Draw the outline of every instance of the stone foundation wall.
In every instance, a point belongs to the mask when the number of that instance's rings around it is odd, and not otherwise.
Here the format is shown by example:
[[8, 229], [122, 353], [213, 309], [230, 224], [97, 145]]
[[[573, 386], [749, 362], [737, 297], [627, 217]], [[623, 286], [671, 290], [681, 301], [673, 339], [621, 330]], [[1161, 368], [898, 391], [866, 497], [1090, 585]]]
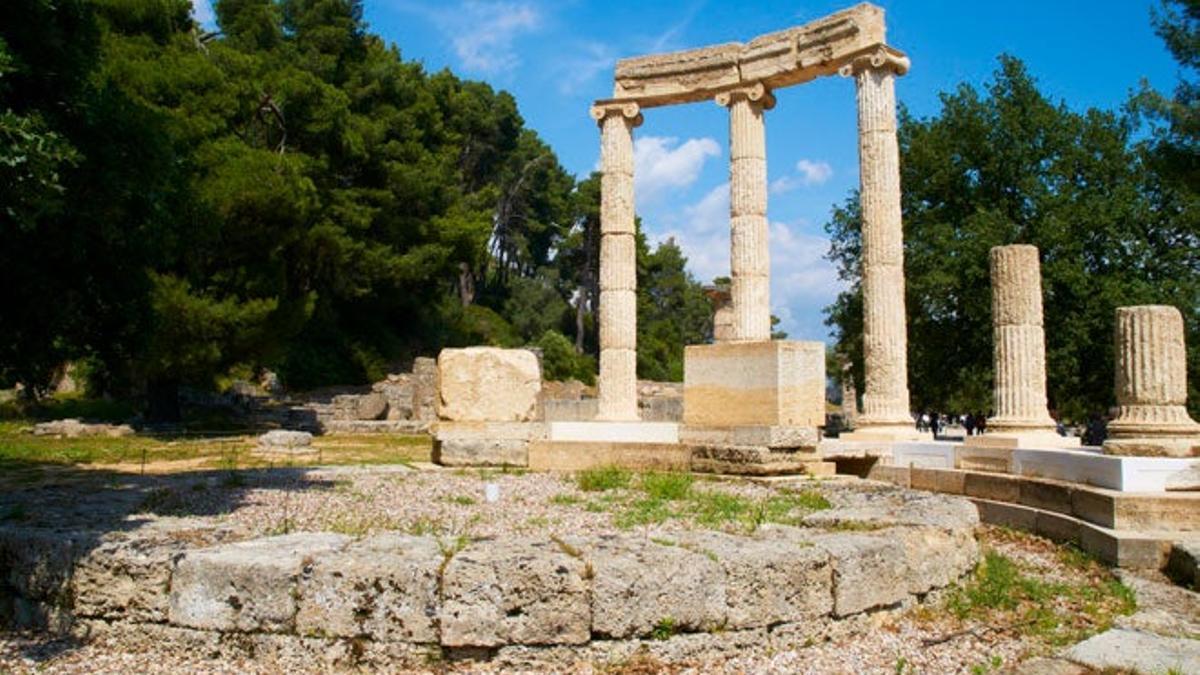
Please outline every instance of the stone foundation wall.
[[978, 520], [974, 509], [962, 500], [921, 496], [885, 513], [849, 508], [820, 512], [808, 527], [766, 526], [747, 536], [707, 531], [600, 536], [530, 537], [466, 542], [388, 533], [359, 538], [327, 533], [299, 533], [224, 544], [221, 530], [197, 530], [191, 539], [166, 530], [103, 534], [0, 528], [0, 610], [8, 626], [92, 635], [114, 631], [232, 649], [306, 651], [351, 661], [420, 665], [458, 652], [513, 664], [612, 656], [651, 646], [669, 659], [753, 643], [812, 639], [873, 612], [905, 606], [952, 583], [973, 568], [979, 556], [973, 532]]

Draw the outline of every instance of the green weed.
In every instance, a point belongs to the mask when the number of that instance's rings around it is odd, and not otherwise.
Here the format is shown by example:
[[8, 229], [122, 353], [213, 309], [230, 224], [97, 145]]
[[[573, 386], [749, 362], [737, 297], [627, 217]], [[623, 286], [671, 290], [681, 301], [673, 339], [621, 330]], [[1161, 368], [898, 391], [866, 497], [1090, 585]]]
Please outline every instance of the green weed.
[[632, 474], [628, 471], [615, 467], [603, 467], [601, 468], [584, 470], [576, 473], [576, 481], [579, 489], [588, 492], [601, 492], [625, 488], [631, 484]]

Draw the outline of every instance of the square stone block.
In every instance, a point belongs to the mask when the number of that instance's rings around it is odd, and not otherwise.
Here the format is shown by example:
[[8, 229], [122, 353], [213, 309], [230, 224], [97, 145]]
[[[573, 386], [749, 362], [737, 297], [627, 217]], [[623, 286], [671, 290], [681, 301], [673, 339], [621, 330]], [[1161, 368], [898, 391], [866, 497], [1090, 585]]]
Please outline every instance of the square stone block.
[[1003, 447], [963, 445], [955, 448], [954, 453], [955, 467], [962, 470], [1004, 473], [1011, 473], [1012, 449]]
[[443, 349], [438, 358], [438, 384], [437, 411], [440, 419], [455, 421], [480, 421], [517, 422], [535, 420], [539, 413], [538, 401], [541, 388], [541, 369], [537, 358], [533, 352], [523, 349], [506, 349], [487, 347], [470, 347], [463, 349]]
[[820, 342], [762, 341], [689, 346], [685, 348], [684, 381], [684, 424], [697, 427], [770, 426], [795, 427], [819, 427], [825, 424], [825, 345]]

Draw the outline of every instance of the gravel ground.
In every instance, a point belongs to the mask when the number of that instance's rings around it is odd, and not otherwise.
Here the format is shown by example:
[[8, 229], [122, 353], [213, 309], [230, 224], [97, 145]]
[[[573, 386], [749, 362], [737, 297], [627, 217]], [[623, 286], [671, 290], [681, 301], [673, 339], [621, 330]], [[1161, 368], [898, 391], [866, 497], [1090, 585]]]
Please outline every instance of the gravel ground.
[[[537, 532], [568, 533], [618, 531], [618, 515], [642, 495], [635, 487], [607, 492], [583, 492], [570, 476], [469, 471], [326, 468], [304, 472], [240, 474], [208, 473], [166, 478], [136, 485], [138, 508], [123, 518], [180, 519], [181, 526], [204, 522], [247, 538], [283, 531], [338, 531], [353, 535], [393, 529], [417, 533], [485, 537]], [[954, 673], [990, 672], [1054, 650], [1044, 640], [1016, 629], [1003, 629], [1009, 617], [998, 615], [959, 620], [943, 608], [943, 600], [930, 599], [921, 607], [860, 617], [855, 635], [848, 635], [845, 626], [827, 640], [791, 651], [748, 650], [735, 658], [667, 666], [648, 660], [614, 666], [585, 664], [569, 669], [573, 672]], [[264, 673], [328, 671], [325, 666], [275, 661], [269, 657], [234, 659], [189, 650], [168, 640], [131, 640], [111, 636], [83, 643], [41, 636], [0, 633], [0, 673]], [[984, 526], [981, 533], [985, 546], [1013, 559], [1025, 574], [1052, 583], [1094, 584], [1109, 573], [1093, 563], [1080, 564], [1047, 540]], [[857, 481], [805, 481], [798, 485], [768, 485], [746, 482], [696, 481], [695, 490], [721, 493], [759, 504], [785, 492], [820, 492], [836, 507], [884, 498], [895, 489]], [[453, 663], [438, 665], [440, 672], [494, 672], [498, 668], [487, 664]], [[654, 526], [655, 531], [700, 527], [693, 517], [685, 515]], [[74, 490], [73, 513], [86, 511], [87, 500], [104, 498]], [[30, 522], [57, 517], [52, 509], [28, 513]], [[488, 485], [495, 485], [500, 497], [492, 503], [487, 500]], [[783, 517], [801, 517], [810, 510], [799, 507]], [[745, 527], [733, 520], [725, 528]]]

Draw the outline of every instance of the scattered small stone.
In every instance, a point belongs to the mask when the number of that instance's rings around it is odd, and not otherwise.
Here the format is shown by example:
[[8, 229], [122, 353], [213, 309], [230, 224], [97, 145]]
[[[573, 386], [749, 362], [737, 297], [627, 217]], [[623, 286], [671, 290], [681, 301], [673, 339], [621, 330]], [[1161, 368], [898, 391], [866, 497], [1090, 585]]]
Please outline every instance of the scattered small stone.
[[33, 434], [37, 436], [54, 436], [62, 438], [96, 437], [124, 437], [133, 435], [135, 431], [132, 427], [126, 424], [116, 425], [104, 423], [86, 423], [76, 418], [69, 418], [55, 421], [38, 423], [33, 428]]

